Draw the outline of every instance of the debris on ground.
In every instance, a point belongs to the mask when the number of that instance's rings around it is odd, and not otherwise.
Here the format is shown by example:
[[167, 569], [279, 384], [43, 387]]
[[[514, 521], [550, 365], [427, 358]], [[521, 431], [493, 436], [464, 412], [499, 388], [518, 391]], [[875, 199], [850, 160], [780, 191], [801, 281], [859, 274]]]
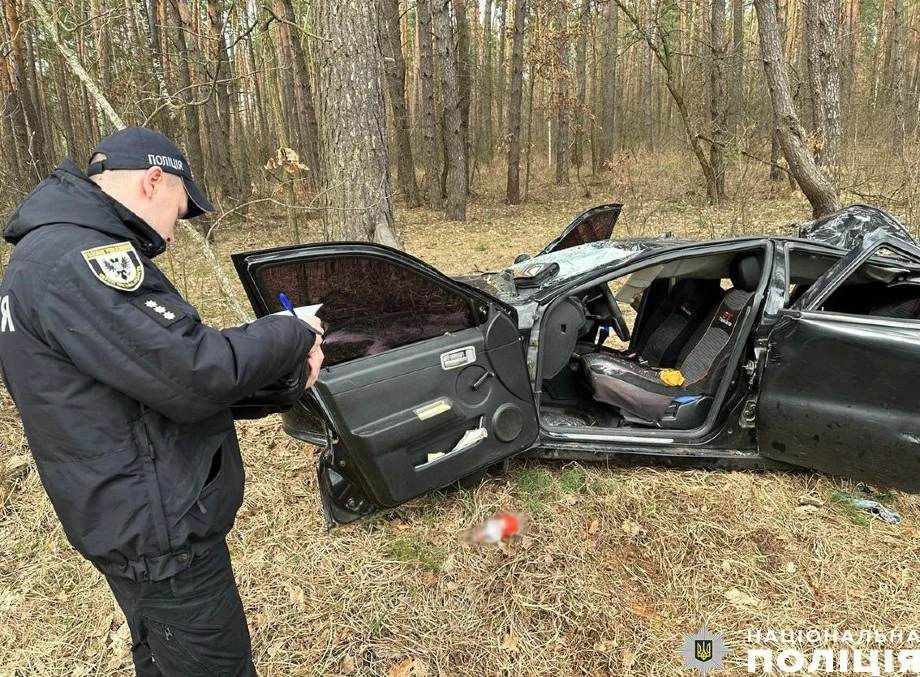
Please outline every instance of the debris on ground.
[[879, 501], [871, 499], [859, 497], [847, 491], [840, 490], [835, 493], [834, 500], [866, 513], [888, 524], [896, 524], [900, 523], [901, 519], [900, 515], [895, 511], [889, 508]]
[[492, 544], [504, 542], [512, 537], [523, 533], [524, 520], [514, 512], [502, 512], [494, 515], [483, 523], [465, 532], [463, 539], [473, 543]]

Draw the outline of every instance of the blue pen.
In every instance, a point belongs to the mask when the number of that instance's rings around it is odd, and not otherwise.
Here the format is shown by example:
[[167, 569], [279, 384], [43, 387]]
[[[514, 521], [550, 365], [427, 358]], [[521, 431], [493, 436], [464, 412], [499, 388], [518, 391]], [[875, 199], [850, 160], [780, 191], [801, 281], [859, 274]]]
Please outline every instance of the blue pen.
[[283, 292], [279, 293], [279, 298], [281, 302], [285, 309], [289, 311], [294, 317], [298, 317], [292, 305], [286, 296]]

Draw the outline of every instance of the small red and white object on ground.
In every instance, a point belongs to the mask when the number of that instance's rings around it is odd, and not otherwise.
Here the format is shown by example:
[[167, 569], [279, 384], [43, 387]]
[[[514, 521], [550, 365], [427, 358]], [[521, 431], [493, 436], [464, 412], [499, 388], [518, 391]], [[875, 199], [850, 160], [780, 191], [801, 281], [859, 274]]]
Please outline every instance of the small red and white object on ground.
[[511, 512], [502, 512], [494, 515], [480, 525], [467, 532], [469, 541], [476, 543], [491, 544], [504, 542], [513, 536], [522, 534], [524, 524], [522, 518]]

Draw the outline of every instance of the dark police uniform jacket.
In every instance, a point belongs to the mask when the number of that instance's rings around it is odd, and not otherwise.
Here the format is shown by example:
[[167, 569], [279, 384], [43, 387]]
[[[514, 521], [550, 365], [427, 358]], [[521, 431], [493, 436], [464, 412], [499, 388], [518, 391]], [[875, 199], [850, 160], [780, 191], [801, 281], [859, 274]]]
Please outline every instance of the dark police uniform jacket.
[[315, 337], [307, 324], [292, 317], [272, 316], [220, 332], [201, 323], [200, 317], [150, 259], [165, 250], [165, 242], [152, 228], [90, 181], [67, 159], [26, 197], [4, 228], [4, 237], [16, 246], [0, 283], [0, 374], [17, 406], [41, 479], [72, 545], [106, 574], [138, 580], [162, 580], [184, 569], [195, 555], [223, 539], [232, 526], [243, 495], [244, 471], [229, 405], [282, 378], [303, 363]]

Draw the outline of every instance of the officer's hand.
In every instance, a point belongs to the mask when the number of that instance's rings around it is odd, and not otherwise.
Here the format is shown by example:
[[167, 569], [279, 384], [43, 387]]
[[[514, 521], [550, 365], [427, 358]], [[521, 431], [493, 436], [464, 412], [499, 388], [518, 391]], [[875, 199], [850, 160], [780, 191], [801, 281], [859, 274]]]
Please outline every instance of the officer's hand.
[[318, 377], [319, 373], [324, 357], [322, 349], [318, 343], [314, 345], [307, 357], [307, 361], [309, 372], [306, 384], [306, 388], [310, 388]]
[[314, 348], [322, 343], [322, 339], [320, 338], [324, 333], [322, 322], [318, 316], [305, 316], [300, 318], [309, 325], [316, 335], [316, 342]]

